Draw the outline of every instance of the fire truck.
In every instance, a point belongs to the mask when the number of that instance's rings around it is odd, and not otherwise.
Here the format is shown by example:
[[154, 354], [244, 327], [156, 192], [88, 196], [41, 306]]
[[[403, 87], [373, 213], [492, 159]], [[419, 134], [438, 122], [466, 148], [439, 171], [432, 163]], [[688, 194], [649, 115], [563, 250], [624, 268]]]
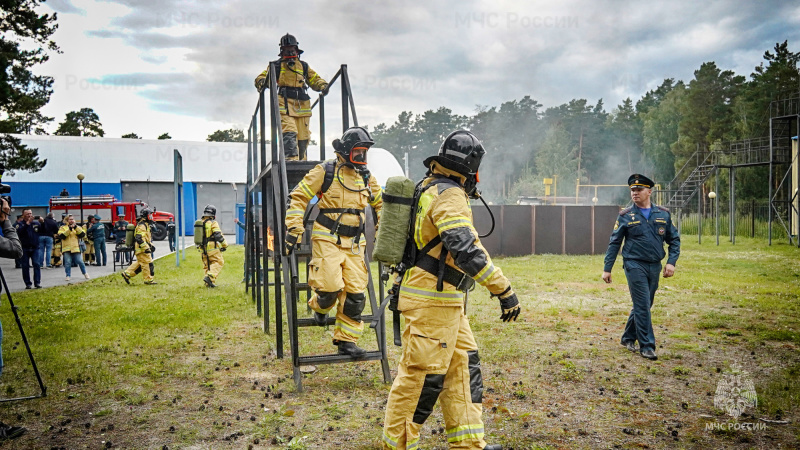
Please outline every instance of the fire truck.
[[[123, 218], [130, 223], [135, 223], [141, 209], [149, 206], [144, 202], [138, 200], [131, 202], [118, 201], [113, 195], [83, 195], [83, 219], [88, 222], [88, 215], [100, 215], [100, 222], [105, 225], [107, 239], [110, 235], [114, 224], [119, 218]], [[57, 221], [60, 213], [72, 214], [79, 222], [81, 211], [81, 197], [75, 196], [52, 196], [50, 200], [49, 211], [54, 213]], [[164, 240], [167, 236], [167, 223], [175, 218], [172, 213], [160, 211], [150, 208], [155, 211], [152, 215], [153, 221], [151, 228], [153, 240]]]

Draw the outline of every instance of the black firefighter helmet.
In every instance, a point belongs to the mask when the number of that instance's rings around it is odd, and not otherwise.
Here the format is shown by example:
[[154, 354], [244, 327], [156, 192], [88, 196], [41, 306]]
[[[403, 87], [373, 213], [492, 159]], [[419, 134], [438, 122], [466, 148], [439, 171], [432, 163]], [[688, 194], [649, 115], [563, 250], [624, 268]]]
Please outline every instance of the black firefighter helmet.
[[367, 163], [366, 158], [366, 151], [361, 155], [354, 158], [352, 150], [356, 148], [363, 148], [368, 149], [375, 144], [367, 130], [362, 127], [351, 127], [343, 133], [342, 138], [333, 140], [333, 146], [336, 153], [342, 155], [346, 165], [355, 168], [365, 168]]
[[216, 208], [213, 204], [210, 204], [206, 205], [203, 212], [203, 216], [214, 217], [216, 216]]
[[475, 196], [477, 193], [476, 185], [479, 180], [478, 173], [482, 159], [486, 152], [481, 142], [475, 135], [468, 131], [464, 130], [456, 130], [446, 137], [436, 156], [432, 156], [424, 160], [424, 165], [430, 169], [431, 164], [434, 160], [448, 169], [455, 171], [464, 176], [466, 180], [464, 185], [465, 189], [470, 196]]
[[[299, 43], [296, 38], [292, 35], [287, 32], [280, 40], [279, 45], [280, 49], [279, 56], [297, 57], [304, 52], [299, 48]], [[284, 49], [290, 47], [295, 47], [297, 53], [293, 55], [286, 55]]]
[[154, 212], [148, 207], [144, 207], [140, 212], [140, 219], [149, 220], [151, 220], [151, 216]]

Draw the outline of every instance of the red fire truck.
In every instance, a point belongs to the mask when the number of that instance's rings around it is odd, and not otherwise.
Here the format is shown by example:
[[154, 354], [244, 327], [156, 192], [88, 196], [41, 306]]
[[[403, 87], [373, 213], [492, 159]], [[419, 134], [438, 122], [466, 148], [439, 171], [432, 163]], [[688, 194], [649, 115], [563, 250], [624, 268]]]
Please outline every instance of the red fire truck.
[[[135, 224], [140, 210], [148, 205], [143, 201], [128, 202], [118, 201], [113, 195], [83, 195], [83, 212], [84, 220], [88, 222], [88, 215], [100, 215], [100, 222], [105, 225], [107, 238], [110, 234], [114, 223], [122, 217], [127, 221]], [[76, 219], [76, 221], [80, 221], [81, 207], [81, 198], [77, 196], [55, 196], [50, 198], [50, 204], [49, 211], [54, 213], [56, 220], [60, 219], [60, 213], [72, 214]], [[167, 223], [175, 218], [171, 212], [155, 211], [152, 216], [154, 222], [151, 228], [153, 240], [160, 240], [167, 238]]]

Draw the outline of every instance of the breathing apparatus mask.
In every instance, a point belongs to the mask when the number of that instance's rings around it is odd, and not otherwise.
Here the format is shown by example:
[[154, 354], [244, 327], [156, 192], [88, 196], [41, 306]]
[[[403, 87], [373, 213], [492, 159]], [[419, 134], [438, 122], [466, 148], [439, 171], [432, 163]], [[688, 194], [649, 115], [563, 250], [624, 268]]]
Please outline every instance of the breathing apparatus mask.
[[367, 164], [367, 151], [374, 143], [367, 130], [361, 127], [351, 127], [343, 134], [341, 139], [337, 139], [333, 141], [333, 146], [336, 153], [342, 156], [345, 165], [354, 169], [360, 173], [368, 173]]

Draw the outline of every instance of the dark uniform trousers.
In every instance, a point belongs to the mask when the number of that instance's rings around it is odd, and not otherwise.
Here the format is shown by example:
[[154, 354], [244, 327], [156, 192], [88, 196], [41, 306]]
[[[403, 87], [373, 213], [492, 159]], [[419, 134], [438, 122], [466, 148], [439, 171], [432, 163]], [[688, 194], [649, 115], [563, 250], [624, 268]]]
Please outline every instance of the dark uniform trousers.
[[662, 266], [660, 262], [650, 262], [628, 259], [623, 262], [624, 268], [633, 304], [622, 338], [622, 342], [633, 341], [638, 341], [641, 350], [650, 349], [655, 350], [655, 338], [652, 326], [650, 310], [653, 304], [656, 291], [658, 287]]

